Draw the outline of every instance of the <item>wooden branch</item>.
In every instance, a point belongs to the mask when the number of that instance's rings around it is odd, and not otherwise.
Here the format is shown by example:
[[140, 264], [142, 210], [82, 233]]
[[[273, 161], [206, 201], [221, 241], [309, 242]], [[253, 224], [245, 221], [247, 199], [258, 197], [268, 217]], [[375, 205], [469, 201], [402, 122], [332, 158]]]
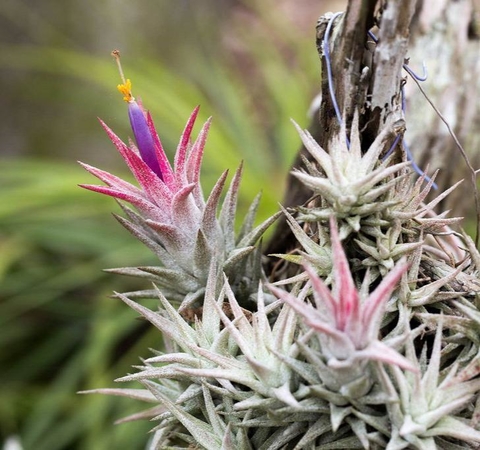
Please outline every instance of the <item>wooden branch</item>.
[[392, 100], [398, 95], [400, 82], [402, 75], [402, 66], [405, 61], [405, 57], [408, 48], [409, 32], [411, 22], [416, 3], [416, 0], [404, 0], [401, 2], [388, 2], [381, 16], [380, 27], [378, 35], [378, 42], [375, 49], [373, 74], [372, 79], [372, 90], [370, 104], [370, 109], [378, 108], [382, 110], [387, 114], [392, 106]]
[[[475, 168], [480, 166], [480, 153], [476, 150], [480, 144], [480, 45], [474, 19], [474, 4], [479, 0], [351, 0], [345, 14], [335, 19], [329, 41], [335, 95], [348, 129], [356, 107], [360, 113], [360, 128], [362, 132], [362, 147], [367, 148], [386, 123], [387, 116], [400, 118], [405, 115], [407, 130], [405, 140], [410, 146], [417, 165], [431, 174], [438, 167], [441, 171], [437, 181], [441, 192], [462, 178], [469, 177], [468, 171], [444, 125], [425, 100], [411, 79], [405, 85], [406, 109], [403, 113], [400, 88], [406, 77], [401, 65], [407, 62], [417, 69], [425, 59], [430, 76], [423, 86], [434, 103], [444, 114], [466, 149]], [[327, 152], [329, 140], [340, 129], [329, 90], [324, 47], [325, 30], [332, 17], [331, 13], [320, 18], [317, 25], [317, 46], [322, 62], [322, 101], [319, 111], [319, 121], [312, 123], [310, 129], [315, 139]], [[441, 204], [439, 209], [452, 209], [452, 215], [470, 215], [474, 209], [471, 187], [464, 183], [465, 190], [458, 189]], [[267, 247], [267, 253], [286, 253], [296, 244], [285, 222], [280, 222], [277, 231]], [[290, 175], [283, 206], [299, 206], [308, 200], [310, 192]], [[302, 167], [302, 157], [310, 158], [308, 152], [301, 148], [293, 167]], [[367, 34], [373, 28], [379, 43], [373, 44]]]
[[368, 108], [370, 112], [370, 132], [374, 135], [378, 134], [387, 117], [392, 114], [398, 118], [403, 118], [402, 105], [400, 94], [400, 88], [402, 76], [402, 68], [408, 48], [410, 26], [417, 0], [403, 0], [399, 2], [387, 2], [381, 14], [378, 36], [378, 42], [375, 47], [372, 69], [371, 89], [368, 99]]
[[[331, 57], [331, 65], [334, 78], [335, 94], [337, 102], [341, 109], [341, 113], [348, 126], [352, 119], [355, 110], [365, 97], [365, 86], [361, 83], [363, 67], [363, 62], [368, 56], [369, 51], [366, 46], [368, 36], [366, 32], [374, 25], [374, 11], [376, 0], [355, 0], [350, 2], [345, 15], [336, 20], [331, 36], [328, 41]], [[330, 92], [325, 56], [324, 39], [328, 23], [333, 18], [330, 13], [320, 19], [317, 24], [317, 45], [322, 61], [322, 102], [319, 120], [324, 133], [319, 145], [325, 146], [330, 138], [339, 128], [339, 123], [335, 113]]]

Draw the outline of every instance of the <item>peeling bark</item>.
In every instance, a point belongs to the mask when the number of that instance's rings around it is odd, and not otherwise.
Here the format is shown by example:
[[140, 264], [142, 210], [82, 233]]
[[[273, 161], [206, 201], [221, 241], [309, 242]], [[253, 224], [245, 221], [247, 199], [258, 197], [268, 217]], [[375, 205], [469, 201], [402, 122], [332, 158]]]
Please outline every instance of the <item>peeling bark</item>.
[[[437, 168], [442, 170], [437, 179], [440, 193], [460, 179], [470, 177], [468, 169], [445, 126], [402, 67], [407, 62], [418, 70], [424, 59], [430, 76], [422, 85], [437, 108], [444, 114], [465, 148], [473, 166], [479, 167], [480, 155], [477, 149], [480, 139], [480, 43], [475, 25], [474, 13], [477, 0], [377, 0], [350, 0], [345, 14], [334, 19], [329, 45], [336, 99], [348, 128], [356, 108], [360, 111], [360, 128], [362, 132], [362, 147], [367, 148], [392, 114], [398, 119], [406, 116], [407, 129], [405, 139], [412, 151], [417, 165], [432, 175]], [[317, 46], [322, 62], [322, 100], [318, 115], [311, 125], [310, 132], [323, 148], [328, 152], [328, 143], [339, 127], [329, 90], [323, 38], [332, 14], [319, 18], [317, 25]], [[452, 209], [452, 215], [475, 216], [472, 187], [468, 180], [440, 205], [441, 210]], [[278, 224], [276, 232], [267, 248], [267, 253], [286, 253], [296, 246], [289, 229], [284, 221]], [[307, 202], [311, 194], [298, 180], [290, 176], [283, 206], [297, 206]], [[301, 167], [303, 158], [309, 158], [308, 152], [301, 148], [293, 167]], [[402, 109], [401, 86], [407, 77], [405, 92], [405, 114]], [[367, 35], [372, 30], [378, 39], [376, 45]]]

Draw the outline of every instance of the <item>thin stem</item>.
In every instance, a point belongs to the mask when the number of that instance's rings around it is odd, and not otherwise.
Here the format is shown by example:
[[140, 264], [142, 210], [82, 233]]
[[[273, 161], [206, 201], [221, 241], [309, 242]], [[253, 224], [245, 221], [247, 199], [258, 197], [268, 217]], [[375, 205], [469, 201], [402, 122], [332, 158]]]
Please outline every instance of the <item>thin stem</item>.
[[113, 50], [111, 53], [111, 54], [115, 59], [117, 64], [121, 79], [124, 85], [125, 83], [126, 85], [126, 80], [123, 71], [120, 61], [120, 51], [118, 50]]

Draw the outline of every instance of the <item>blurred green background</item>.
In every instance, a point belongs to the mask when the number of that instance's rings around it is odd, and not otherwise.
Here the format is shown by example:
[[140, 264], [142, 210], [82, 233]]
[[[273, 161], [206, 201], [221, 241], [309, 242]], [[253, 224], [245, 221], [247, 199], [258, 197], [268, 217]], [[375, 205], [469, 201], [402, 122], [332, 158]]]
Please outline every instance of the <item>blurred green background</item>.
[[157, 332], [151, 330], [124, 305], [108, 297], [113, 290], [124, 291], [145, 287], [134, 281], [102, 272], [102, 268], [154, 264], [152, 256], [111, 218], [110, 211], [119, 211], [113, 200], [78, 188], [77, 184], [95, 181], [75, 163], [78, 159], [122, 176], [128, 176], [120, 158], [95, 119], [100, 116], [124, 139], [129, 135], [126, 107], [115, 87], [120, 78], [109, 52], [120, 48], [126, 76], [132, 79], [135, 94], [151, 110], [165, 147], [172, 153], [189, 113], [198, 103], [202, 107], [198, 126], [210, 115], [214, 120], [206, 151], [203, 185], [207, 191], [225, 168], [235, 169], [243, 158], [245, 165], [241, 204], [245, 208], [259, 190], [264, 190], [260, 220], [275, 211], [282, 196], [284, 179], [300, 142], [288, 119], [292, 118], [306, 127], [308, 106], [319, 88], [319, 66], [314, 37], [316, 17], [328, 10], [342, 10], [345, 1], [247, 0], [159, 0], [155, 1], [97, 0], [68, 1], [2, 0], [0, 4], [0, 77], [2, 97], [0, 117], [0, 448], [10, 436], [17, 436], [26, 450], [91, 449], [143, 449], [152, 424], [135, 422], [114, 426], [113, 421], [143, 408], [130, 399], [76, 395], [77, 390], [113, 386], [113, 380], [131, 371], [141, 356], [149, 356], [149, 348], [162, 346]]

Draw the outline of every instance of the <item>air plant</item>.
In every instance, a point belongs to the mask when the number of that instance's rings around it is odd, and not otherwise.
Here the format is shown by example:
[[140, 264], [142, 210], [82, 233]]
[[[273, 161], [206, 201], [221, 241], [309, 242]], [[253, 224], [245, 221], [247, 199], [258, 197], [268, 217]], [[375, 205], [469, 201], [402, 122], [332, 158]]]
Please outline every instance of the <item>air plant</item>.
[[[84, 188], [116, 198], [134, 206], [136, 211], [122, 205], [127, 218], [116, 216], [122, 225], [154, 252], [161, 262], [162, 266], [114, 269], [116, 273], [147, 278], [161, 286], [170, 300], [179, 302], [179, 308], [183, 310], [199, 302], [204, 293], [210, 266], [214, 264], [217, 269], [231, 275], [231, 282], [237, 287], [246, 302], [256, 291], [256, 283], [259, 277], [252, 269], [259, 265], [260, 254], [253, 246], [278, 215], [274, 216], [254, 229], [253, 224], [259, 201], [259, 196], [253, 203], [243, 223], [241, 232], [236, 235], [234, 230], [238, 193], [242, 171], [242, 165], [237, 169], [221, 207], [220, 214], [216, 214], [229, 171], [223, 173], [213, 188], [208, 198], [204, 197], [200, 182], [201, 164], [210, 123], [210, 119], [204, 124], [195, 142], [191, 143], [191, 136], [199, 108], [195, 108], [188, 120], [176, 151], [173, 169], [168, 160], [150, 114], [136, 101], [131, 92], [131, 80], [125, 79], [119, 65], [123, 83], [117, 86], [128, 105], [129, 117], [136, 143], [131, 142], [128, 147], [105, 123], [101, 123], [107, 134], [127, 164], [140, 186], [135, 186], [105, 171], [83, 164], [85, 169], [104, 182], [108, 186], [82, 185]], [[136, 296], [156, 296], [154, 292], [137, 292]], [[251, 274], [246, 279], [243, 274]]]
[[[480, 443], [478, 383], [480, 345], [479, 328], [478, 275], [480, 256], [467, 236], [460, 237], [450, 229], [460, 220], [433, 210], [455, 186], [425, 203], [434, 181], [422, 176], [416, 181], [405, 154], [380, 157], [388, 153], [405, 124], [389, 121], [367, 150], [362, 151], [357, 111], [349, 133], [343, 123], [325, 151], [307, 132], [297, 128], [302, 141], [314, 160], [293, 174], [313, 193], [311, 202], [283, 211], [298, 243], [297, 255], [274, 255], [288, 261], [291, 276], [274, 278], [262, 268], [261, 237], [279, 214], [254, 228], [254, 216], [260, 200], [255, 199], [238, 233], [235, 228], [237, 196], [242, 168], [237, 170], [224, 197], [227, 172], [223, 173], [206, 198], [200, 184], [200, 170], [210, 123], [209, 119], [193, 143], [191, 137], [198, 107], [188, 120], [171, 167], [149, 114], [132, 96], [131, 82], [122, 78], [119, 88], [127, 103], [135, 143], [125, 144], [102, 122], [103, 127], [137, 180], [137, 187], [105, 171], [84, 164], [85, 168], [107, 186], [81, 185], [87, 189], [119, 199], [126, 217], [117, 220], [157, 255], [160, 265], [112, 269], [117, 273], [149, 279], [145, 291], [114, 294], [158, 329], [165, 345], [136, 367], [136, 371], [116, 381], [141, 383], [142, 389], [107, 388], [89, 391], [130, 397], [150, 403], [152, 407], [125, 420], [149, 418], [154, 422], [148, 449], [200, 448], [211, 449], [397, 449], [472, 448]], [[156, 298], [159, 306], [152, 310], [141, 304], [144, 297]]]

